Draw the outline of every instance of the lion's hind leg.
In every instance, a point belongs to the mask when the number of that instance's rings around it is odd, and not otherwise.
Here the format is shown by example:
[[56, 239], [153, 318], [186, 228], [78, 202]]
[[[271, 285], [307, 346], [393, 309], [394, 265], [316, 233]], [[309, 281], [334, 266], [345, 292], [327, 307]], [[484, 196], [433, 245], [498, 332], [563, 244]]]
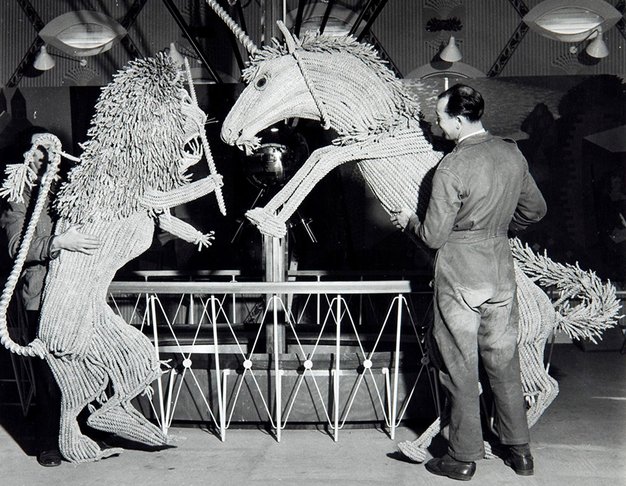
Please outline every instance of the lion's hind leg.
[[102, 393], [108, 382], [106, 373], [89, 361], [83, 360], [67, 360], [50, 356], [48, 361], [61, 391], [61, 410], [59, 434], [59, 448], [62, 455], [66, 460], [76, 463], [85, 462], [91, 462], [122, 453], [121, 449], [115, 448], [101, 449], [96, 442], [82, 433], [77, 420], [78, 414], [89, 404], [97, 399]]
[[125, 439], [151, 446], [159, 447], [169, 445], [168, 436], [149, 421], [139, 412], [135, 409], [133, 405], [127, 401], [122, 403], [117, 403], [112, 405], [106, 404], [101, 408], [90, 415], [87, 421], [90, 426], [96, 429], [112, 433]]
[[169, 445], [167, 435], [158, 427], [148, 420], [130, 404], [132, 399], [146, 391], [150, 385], [161, 373], [158, 361], [156, 360], [154, 348], [148, 338], [139, 331], [126, 323], [107, 306], [101, 322], [96, 328], [94, 339], [94, 349], [97, 349], [98, 359], [110, 377], [112, 395], [103, 402], [101, 407], [92, 412], [87, 421], [88, 425], [96, 429], [112, 433], [124, 438], [151, 446], [160, 446]]

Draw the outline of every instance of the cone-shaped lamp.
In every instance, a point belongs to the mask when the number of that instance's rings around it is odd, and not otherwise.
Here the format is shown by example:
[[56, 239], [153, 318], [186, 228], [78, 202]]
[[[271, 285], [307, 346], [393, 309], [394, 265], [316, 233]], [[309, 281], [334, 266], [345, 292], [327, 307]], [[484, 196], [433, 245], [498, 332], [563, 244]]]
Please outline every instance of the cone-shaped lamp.
[[184, 58], [176, 48], [175, 44], [172, 42], [169, 47], [169, 55], [172, 60], [173, 60], [177, 67], [181, 67], [184, 63]]
[[443, 61], [450, 62], [456, 62], [462, 59], [462, 55], [459, 49], [456, 44], [454, 36], [451, 36], [449, 42], [444, 49], [440, 52], [440, 57]]
[[587, 54], [592, 57], [597, 58], [603, 58], [608, 56], [609, 52], [608, 48], [603, 39], [603, 34], [599, 33], [594, 40], [589, 43], [586, 49]]
[[56, 63], [52, 56], [48, 52], [47, 54], [46, 46], [42, 45], [33, 63], [33, 67], [38, 70], [45, 71], [53, 68]]

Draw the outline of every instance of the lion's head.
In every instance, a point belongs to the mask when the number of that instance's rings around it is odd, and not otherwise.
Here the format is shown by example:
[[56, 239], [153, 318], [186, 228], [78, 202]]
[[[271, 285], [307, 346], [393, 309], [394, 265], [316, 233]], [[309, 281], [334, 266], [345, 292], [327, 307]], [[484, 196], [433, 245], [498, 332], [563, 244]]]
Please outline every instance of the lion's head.
[[126, 217], [140, 209], [140, 197], [149, 189], [168, 191], [189, 182], [185, 170], [202, 158], [202, 150], [199, 135], [206, 121], [206, 114], [195, 104], [183, 86], [184, 72], [179, 71], [168, 56], [158, 55], [157, 57], [132, 61], [114, 76], [114, 80], [102, 90], [88, 133], [89, 140], [81, 146], [84, 150], [79, 164], [70, 171], [68, 181], [59, 192], [56, 205], [59, 215], [74, 223], [84, 223], [96, 219], [112, 220]]

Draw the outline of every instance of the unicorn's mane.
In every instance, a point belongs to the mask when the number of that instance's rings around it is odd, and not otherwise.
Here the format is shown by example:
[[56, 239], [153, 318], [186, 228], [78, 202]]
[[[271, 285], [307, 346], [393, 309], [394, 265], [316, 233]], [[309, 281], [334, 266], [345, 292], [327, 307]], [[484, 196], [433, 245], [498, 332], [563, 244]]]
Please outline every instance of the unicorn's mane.
[[[385, 83], [391, 88], [393, 101], [401, 115], [413, 118], [419, 115], [419, 106], [416, 100], [400, 81], [388, 66], [386, 61], [381, 59], [372, 45], [359, 42], [352, 36], [343, 36], [323, 35], [312, 33], [305, 33], [300, 40], [295, 37], [298, 48], [308, 52], [335, 54], [349, 54], [357, 58], [375, 73]], [[248, 67], [243, 71], [242, 76], [245, 82], [249, 83], [254, 77], [258, 69], [264, 62], [284, 56], [289, 54], [287, 46], [273, 39], [271, 44], [260, 49], [252, 58]]]

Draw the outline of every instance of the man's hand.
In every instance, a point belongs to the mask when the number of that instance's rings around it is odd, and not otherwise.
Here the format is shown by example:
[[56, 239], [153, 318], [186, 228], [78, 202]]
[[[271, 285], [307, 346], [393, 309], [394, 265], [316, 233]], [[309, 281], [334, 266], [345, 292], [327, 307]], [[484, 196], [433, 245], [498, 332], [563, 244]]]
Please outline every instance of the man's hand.
[[71, 226], [67, 231], [53, 237], [50, 246], [50, 252], [55, 253], [61, 250], [84, 253], [84, 254], [91, 255], [101, 247], [101, 242], [97, 237], [79, 232], [79, 226]]
[[405, 230], [408, 224], [411, 217], [414, 213], [407, 209], [400, 209], [398, 210], [392, 211], [392, 214], [390, 218], [392, 224], [403, 231]]

